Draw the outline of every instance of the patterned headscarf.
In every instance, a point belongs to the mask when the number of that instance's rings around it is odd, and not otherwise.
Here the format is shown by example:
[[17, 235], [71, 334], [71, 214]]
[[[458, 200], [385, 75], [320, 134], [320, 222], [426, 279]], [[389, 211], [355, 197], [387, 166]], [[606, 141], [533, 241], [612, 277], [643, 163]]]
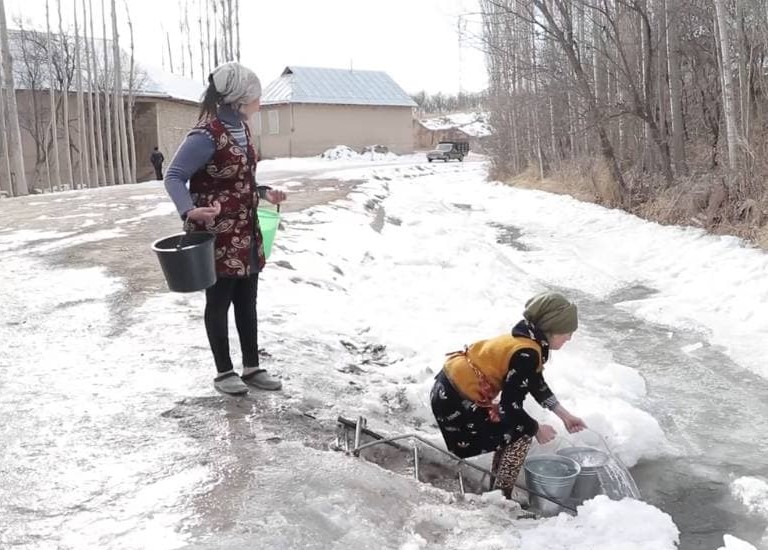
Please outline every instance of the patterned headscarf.
[[221, 97], [224, 104], [231, 104], [235, 105], [248, 103], [260, 97], [262, 92], [260, 81], [254, 72], [237, 62], [228, 62], [216, 67], [209, 77], [209, 81], [213, 84], [216, 90]]

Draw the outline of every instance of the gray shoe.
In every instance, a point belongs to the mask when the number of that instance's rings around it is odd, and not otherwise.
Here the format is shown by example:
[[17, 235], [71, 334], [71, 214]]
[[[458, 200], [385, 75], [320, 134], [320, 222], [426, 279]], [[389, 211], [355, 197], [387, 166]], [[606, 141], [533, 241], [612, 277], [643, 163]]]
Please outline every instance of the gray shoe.
[[282, 387], [282, 382], [278, 379], [271, 377], [265, 369], [260, 369], [245, 375], [241, 376], [242, 381], [249, 386], [263, 390], [274, 391], [280, 390]]
[[230, 395], [241, 395], [246, 394], [250, 391], [248, 388], [234, 371], [230, 371], [219, 376], [214, 379], [214, 388], [222, 393]]

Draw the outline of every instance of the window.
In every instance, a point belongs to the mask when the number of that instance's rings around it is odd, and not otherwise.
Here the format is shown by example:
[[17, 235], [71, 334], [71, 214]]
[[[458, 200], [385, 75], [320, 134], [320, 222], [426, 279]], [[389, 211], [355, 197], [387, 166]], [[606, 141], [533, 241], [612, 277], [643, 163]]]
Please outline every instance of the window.
[[276, 110], [269, 110], [268, 114], [269, 134], [279, 134], [279, 112]]

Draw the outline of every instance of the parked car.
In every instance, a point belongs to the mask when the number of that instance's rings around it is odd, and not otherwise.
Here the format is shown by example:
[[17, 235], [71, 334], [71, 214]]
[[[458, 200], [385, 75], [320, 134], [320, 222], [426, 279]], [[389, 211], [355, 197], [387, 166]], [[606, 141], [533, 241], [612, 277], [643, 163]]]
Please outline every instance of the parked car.
[[469, 142], [465, 141], [444, 141], [438, 143], [437, 148], [427, 153], [427, 159], [430, 163], [434, 160], [442, 160], [446, 162], [452, 159], [463, 161], [463, 159], [469, 151]]

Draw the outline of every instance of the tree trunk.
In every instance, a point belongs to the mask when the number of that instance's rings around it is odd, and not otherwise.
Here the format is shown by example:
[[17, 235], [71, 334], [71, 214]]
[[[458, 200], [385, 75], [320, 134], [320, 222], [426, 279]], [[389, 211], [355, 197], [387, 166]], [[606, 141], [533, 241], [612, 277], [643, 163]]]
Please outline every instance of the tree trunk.
[[116, 161], [117, 165], [116, 168], [119, 183], [125, 184], [130, 182], [129, 172], [127, 167], [128, 159], [126, 141], [125, 116], [124, 117], [125, 109], [122, 76], [121, 54], [119, 42], [119, 33], [117, 25], [116, 0], [111, 0], [111, 7], [113, 42], [114, 89], [113, 102], [113, 115], [115, 123]]
[[7, 110], [6, 108], [4, 79], [0, 69], [0, 140], [2, 140], [2, 157], [3, 161], [2, 166], [4, 172], [0, 178], [0, 189], [8, 194], [9, 197], [14, 195], [12, 183], [12, 174], [9, 144], [9, 136], [7, 131], [6, 116]]
[[679, 30], [680, 0], [665, 0], [663, 7], [667, 15], [668, 30], [667, 35], [667, 46], [670, 100], [672, 131], [672, 149], [675, 168], [678, 174], [686, 175], [688, 171], [685, 150], [685, 144], [682, 93], [682, 81], [679, 50]]
[[12, 174], [15, 178], [11, 177], [9, 180], [14, 196], [28, 195], [28, 190], [23, 155], [21, 136], [15, 92], [15, 83], [13, 71], [13, 63], [10, 49], [5, 12], [4, 0], [0, 0], [0, 46], [2, 54], [3, 81], [5, 92], [5, 106], [7, 114], [7, 127], [3, 130], [6, 137], [9, 154], [9, 158]]
[[738, 74], [739, 84], [739, 110], [741, 117], [741, 135], [745, 140], [749, 141], [750, 129], [749, 130], [750, 112], [749, 87], [749, 81], [747, 71], [747, 53], [745, 49], [747, 41], [744, 20], [744, 1], [735, 1], [736, 9], [737, 35]]
[[[62, 99], [63, 113], [63, 122], [65, 149], [66, 184], [70, 186], [70, 188], [74, 188], [73, 165], [72, 167], [70, 134], [69, 119], [69, 79], [67, 66], [68, 64], [68, 54], [65, 57], [65, 69], [63, 72]], [[59, 27], [60, 35], [63, 41], [66, 40], [63, 25], [61, 7], [61, 0], [57, 0]]]
[[240, 28], [240, 16], [239, 0], [235, 0], [235, 18], [236, 40], [236, 60], [240, 63], [241, 51]]
[[99, 179], [98, 160], [96, 142], [96, 127], [94, 103], [94, 95], [93, 76], [91, 68], [91, 58], [93, 53], [91, 49], [88, 34], [88, 14], [85, 0], [82, 0], [83, 34], [83, 40], [86, 65], [86, 75], [88, 86], [87, 90], [88, 96], [87, 106], [88, 110], [88, 129], [87, 134], [90, 146], [89, 149], [89, 156], [91, 160], [89, 166], [92, 176], [92, 183], [94, 187], [99, 187]]
[[170, 72], [174, 73], [173, 57], [170, 38], [169, 34], [167, 31], [165, 32], [166, 38], [169, 64]]
[[[194, 80], [194, 68], [192, 48], [192, 35], [189, 23], [189, 0], [185, 0], [185, 27], [187, 40], [187, 44], [188, 60], [190, 71], [190, 78]], [[127, 10], [127, 3], [126, 8]]]
[[207, 81], [206, 80], [206, 75], [205, 64], [206, 56], [204, 43], [204, 39], [202, 14], [202, 10], [201, 1], [203, 0], [198, 0], [198, 29], [199, 35], [200, 55], [200, 59], [201, 77], [203, 82]]
[[214, 36], [213, 45], [214, 68], [219, 65], [218, 40], [218, 34], [219, 26], [217, 4], [217, 0], [211, 0], [212, 5], [213, 9], [213, 32]]
[[95, 42], [93, 28], [93, 18], [92, 1], [88, 0], [89, 21], [91, 52], [91, 57], [89, 63], [89, 71], [92, 69], [92, 73], [89, 72], [89, 78], [91, 81], [92, 94], [95, 101], [95, 134], [96, 140], [95, 153], [96, 165], [98, 170], [99, 180], [99, 185], [107, 185], [106, 171], [105, 168], [102, 119], [101, 102], [98, 86], [98, 72], [97, 51], [95, 47]]
[[85, 111], [82, 82], [82, 69], [80, 51], [80, 46], [79, 25], [77, 13], [77, 1], [73, 2], [73, 11], [75, 30], [75, 70], [76, 92], [78, 119], [78, 148], [79, 176], [81, 183], [87, 187], [91, 187], [92, 183], [89, 166], [90, 162], [90, 158], [88, 152]]
[[730, 39], [728, 24], [728, 14], [723, 0], [715, 0], [715, 4], [720, 41], [721, 65], [723, 100], [729, 158], [729, 165], [732, 170], [737, 170], [739, 166], [739, 140], [734, 103], [733, 84], [731, 72]]
[[58, 138], [57, 113], [54, 80], [53, 57], [52, 51], [53, 47], [51, 38], [49, 0], [46, 0], [46, 8], [47, 48], [48, 84], [49, 92], [51, 140], [47, 150], [50, 151], [52, 147], [54, 158], [54, 164], [53, 179], [59, 187], [61, 184], [61, 171]]
[[229, 56], [228, 33], [226, 22], [227, 18], [226, 5], [226, 0], [220, 0], [221, 4], [221, 12], [220, 27], [222, 34], [222, 62], [229, 62]]
[[208, 70], [204, 71], [203, 78], [203, 82], [207, 84], [207, 79], [206, 74], [211, 73], [214, 67], [212, 59], [211, 27], [211, 19], [210, 0], [203, 0], [206, 5], [206, 39], [207, 61]]
[[134, 54], [135, 50], [134, 45], [134, 33], [127, 0], [126, 0], [125, 5], [127, 19], [130, 37], [130, 59], [129, 82], [128, 98], [127, 121], [127, 126], [128, 146], [130, 162], [130, 182], [137, 182], [136, 171], [136, 155], [134, 129], [133, 123], [134, 101], [134, 79], [135, 59]]
[[101, 0], [102, 8], [102, 26], [104, 41], [103, 47], [104, 61], [104, 96], [105, 100], [106, 138], [107, 160], [107, 171], [109, 175], [109, 185], [114, 185], [118, 183], [117, 178], [115, 162], [115, 158], [113, 152], [113, 141], [111, 105], [110, 104], [111, 92], [109, 89], [110, 78], [109, 63], [109, 49], [107, 46], [107, 36], [106, 17], [105, 0]]

